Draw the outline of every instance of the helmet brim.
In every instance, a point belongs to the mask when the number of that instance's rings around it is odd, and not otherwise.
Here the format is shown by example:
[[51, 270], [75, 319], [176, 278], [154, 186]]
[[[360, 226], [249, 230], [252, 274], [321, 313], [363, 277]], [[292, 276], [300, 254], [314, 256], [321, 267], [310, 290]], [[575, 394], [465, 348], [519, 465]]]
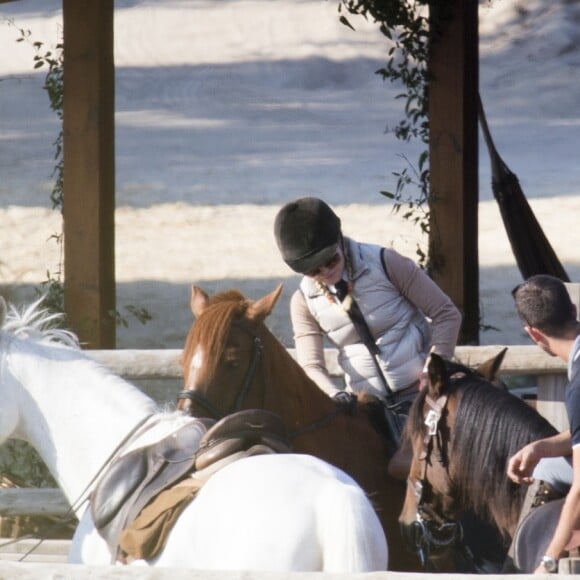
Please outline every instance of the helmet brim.
[[306, 274], [329, 262], [336, 253], [338, 249], [338, 242], [336, 243], [321, 249], [308, 255], [292, 261], [292, 262], [287, 261], [286, 263], [297, 273]]

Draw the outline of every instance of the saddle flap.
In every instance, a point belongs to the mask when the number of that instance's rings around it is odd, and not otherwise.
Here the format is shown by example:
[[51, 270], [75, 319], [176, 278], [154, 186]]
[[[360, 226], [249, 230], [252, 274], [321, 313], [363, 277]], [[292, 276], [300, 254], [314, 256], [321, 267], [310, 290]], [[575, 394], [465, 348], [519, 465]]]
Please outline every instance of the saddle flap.
[[114, 517], [118, 513], [120, 508], [135, 491], [148, 472], [148, 460], [142, 449], [138, 450], [113, 462], [90, 496], [90, 505], [92, 518], [97, 529], [104, 528]]
[[148, 446], [136, 449], [117, 458], [103, 475], [90, 497], [91, 512], [96, 528], [103, 534], [110, 535], [105, 529], [116, 516], [125, 521], [133, 510], [138, 511], [150, 498], [182, 477], [186, 473], [193, 470], [193, 460], [200, 441], [211, 424], [204, 420], [195, 420], [185, 424], [158, 442]]
[[559, 520], [564, 498], [553, 500], [532, 509], [519, 525], [514, 535], [514, 564], [520, 573], [531, 574], [538, 565], [541, 557], [545, 552], [552, 538]]

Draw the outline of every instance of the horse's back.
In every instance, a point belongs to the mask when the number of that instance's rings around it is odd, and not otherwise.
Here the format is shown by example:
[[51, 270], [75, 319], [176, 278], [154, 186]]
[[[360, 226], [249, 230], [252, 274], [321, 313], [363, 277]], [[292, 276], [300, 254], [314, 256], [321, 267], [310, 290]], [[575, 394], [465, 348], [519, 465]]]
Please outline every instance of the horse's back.
[[200, 568], [251, 569], [278, 571], [360, 571], [385, 570], [387, 565], [387, 548], [383, 530], [371, 504], [359, 486], [345, 473], [316, 458], [307, 455], [280, 454], [251, 457], [238, 461], [217, 472], [202, 489], [197, 498], [179, 519], [173, 533], [173, 538], [159, 558], [160, 566], [184, 560], [184, 547], [192, 566]]
[[[179, 517], [163, 551], [153, 563], [160, 566], [174, 566], [201, 569], [285, 571], [313, 571], [358, 572], [386, 570], [388, 556], [385, 535], [372, 505], [360, 487], [344, 472], [312, 456], [291, 454], [273, 454], [245, 458], [226, 466], [212, 476], [193, 501]], [[86, 537], [89, 544], [99, 543], [90, 532]], [[81, 562], [93, 564], [106, 563], [80, 557]], [[103, 557], [101, 547], [95, 553], [98, 559]], [[81, 553], [76, 547], [77, 562]]]

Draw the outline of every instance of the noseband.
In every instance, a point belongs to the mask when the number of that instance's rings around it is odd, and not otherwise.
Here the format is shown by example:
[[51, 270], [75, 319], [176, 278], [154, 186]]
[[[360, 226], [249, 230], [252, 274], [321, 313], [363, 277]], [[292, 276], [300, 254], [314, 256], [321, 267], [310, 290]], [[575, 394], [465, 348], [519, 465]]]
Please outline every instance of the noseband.
[[251, 335], [253, 339], [252, 358], [240, 390], [236, 398], [233, 408], [225, 413], [221, 411], [214, 405], [203, 395], [191, 389], [185, 389], [178, 394], [177, 400], [188, 400], [195, 404], [196, 403], [211, 413], [213, 419], [221, 419], [227, 415], [238, 411], [242, 409], [243, 403], [249, 392], [254, 380], [256, 372], [259, 367], [263, 351], [263, 343], [261, 338], [249, 327], [239, 322], [235, 322], [231, 325], [241, 329]]
[[424, 400], [430, 408], [424, 421], [427, 428], [423, 441], [423, 448], [419, 458], [422, 463], [421, 475], [420, 480], [415, 480], [410, 475], [406, 483], [414, 493], [417, 503], [416, 520], [411, 524], [413, 548], [417, 553], [422, 563], [426, 568], [430, 560], [442, 557], [448, 549], [460, 543], [463, 537], [463, 530], [460, 523], [446, 518], [437, 513], [435, 509], [425, 502], [424, 491], [427, 481], [427, 467], [431, 462], [435, 446], [435, 438], [439, 439], [438, 451], [436, 455], [437, 462], [444, 467], [448, 463], [442, 452], [442, 435], [439, 429], [439, 422], [448, 402], [448, 395], [443, 395], [434, 401], [428, 394]]

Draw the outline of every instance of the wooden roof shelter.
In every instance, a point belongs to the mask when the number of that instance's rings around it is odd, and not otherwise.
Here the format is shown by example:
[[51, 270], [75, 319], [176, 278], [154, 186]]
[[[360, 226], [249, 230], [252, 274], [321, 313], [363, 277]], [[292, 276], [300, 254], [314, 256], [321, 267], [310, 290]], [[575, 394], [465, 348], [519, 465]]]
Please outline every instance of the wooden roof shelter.
[[[64, 199], [65, 305], [69, 324], [89, 348], [115, 348], [115, 257], [114, 252], [115, 166], [113, 25], [114, 0], [63, 0], [64, 40]], [[464, 321], [460, 343], [477, 345], [479, 324], [478, 225], [478, 137], [477, 127], [478, 61], [478, 0], [455, 0], [454, 20], [433, 49], [430, 66], [434, 79], [430, 87], [430, 148], [431, 188], [436, 200], [430, 205], [431, 215], [430, 253], [437, 258], [432, 277], [464, 313]]]

